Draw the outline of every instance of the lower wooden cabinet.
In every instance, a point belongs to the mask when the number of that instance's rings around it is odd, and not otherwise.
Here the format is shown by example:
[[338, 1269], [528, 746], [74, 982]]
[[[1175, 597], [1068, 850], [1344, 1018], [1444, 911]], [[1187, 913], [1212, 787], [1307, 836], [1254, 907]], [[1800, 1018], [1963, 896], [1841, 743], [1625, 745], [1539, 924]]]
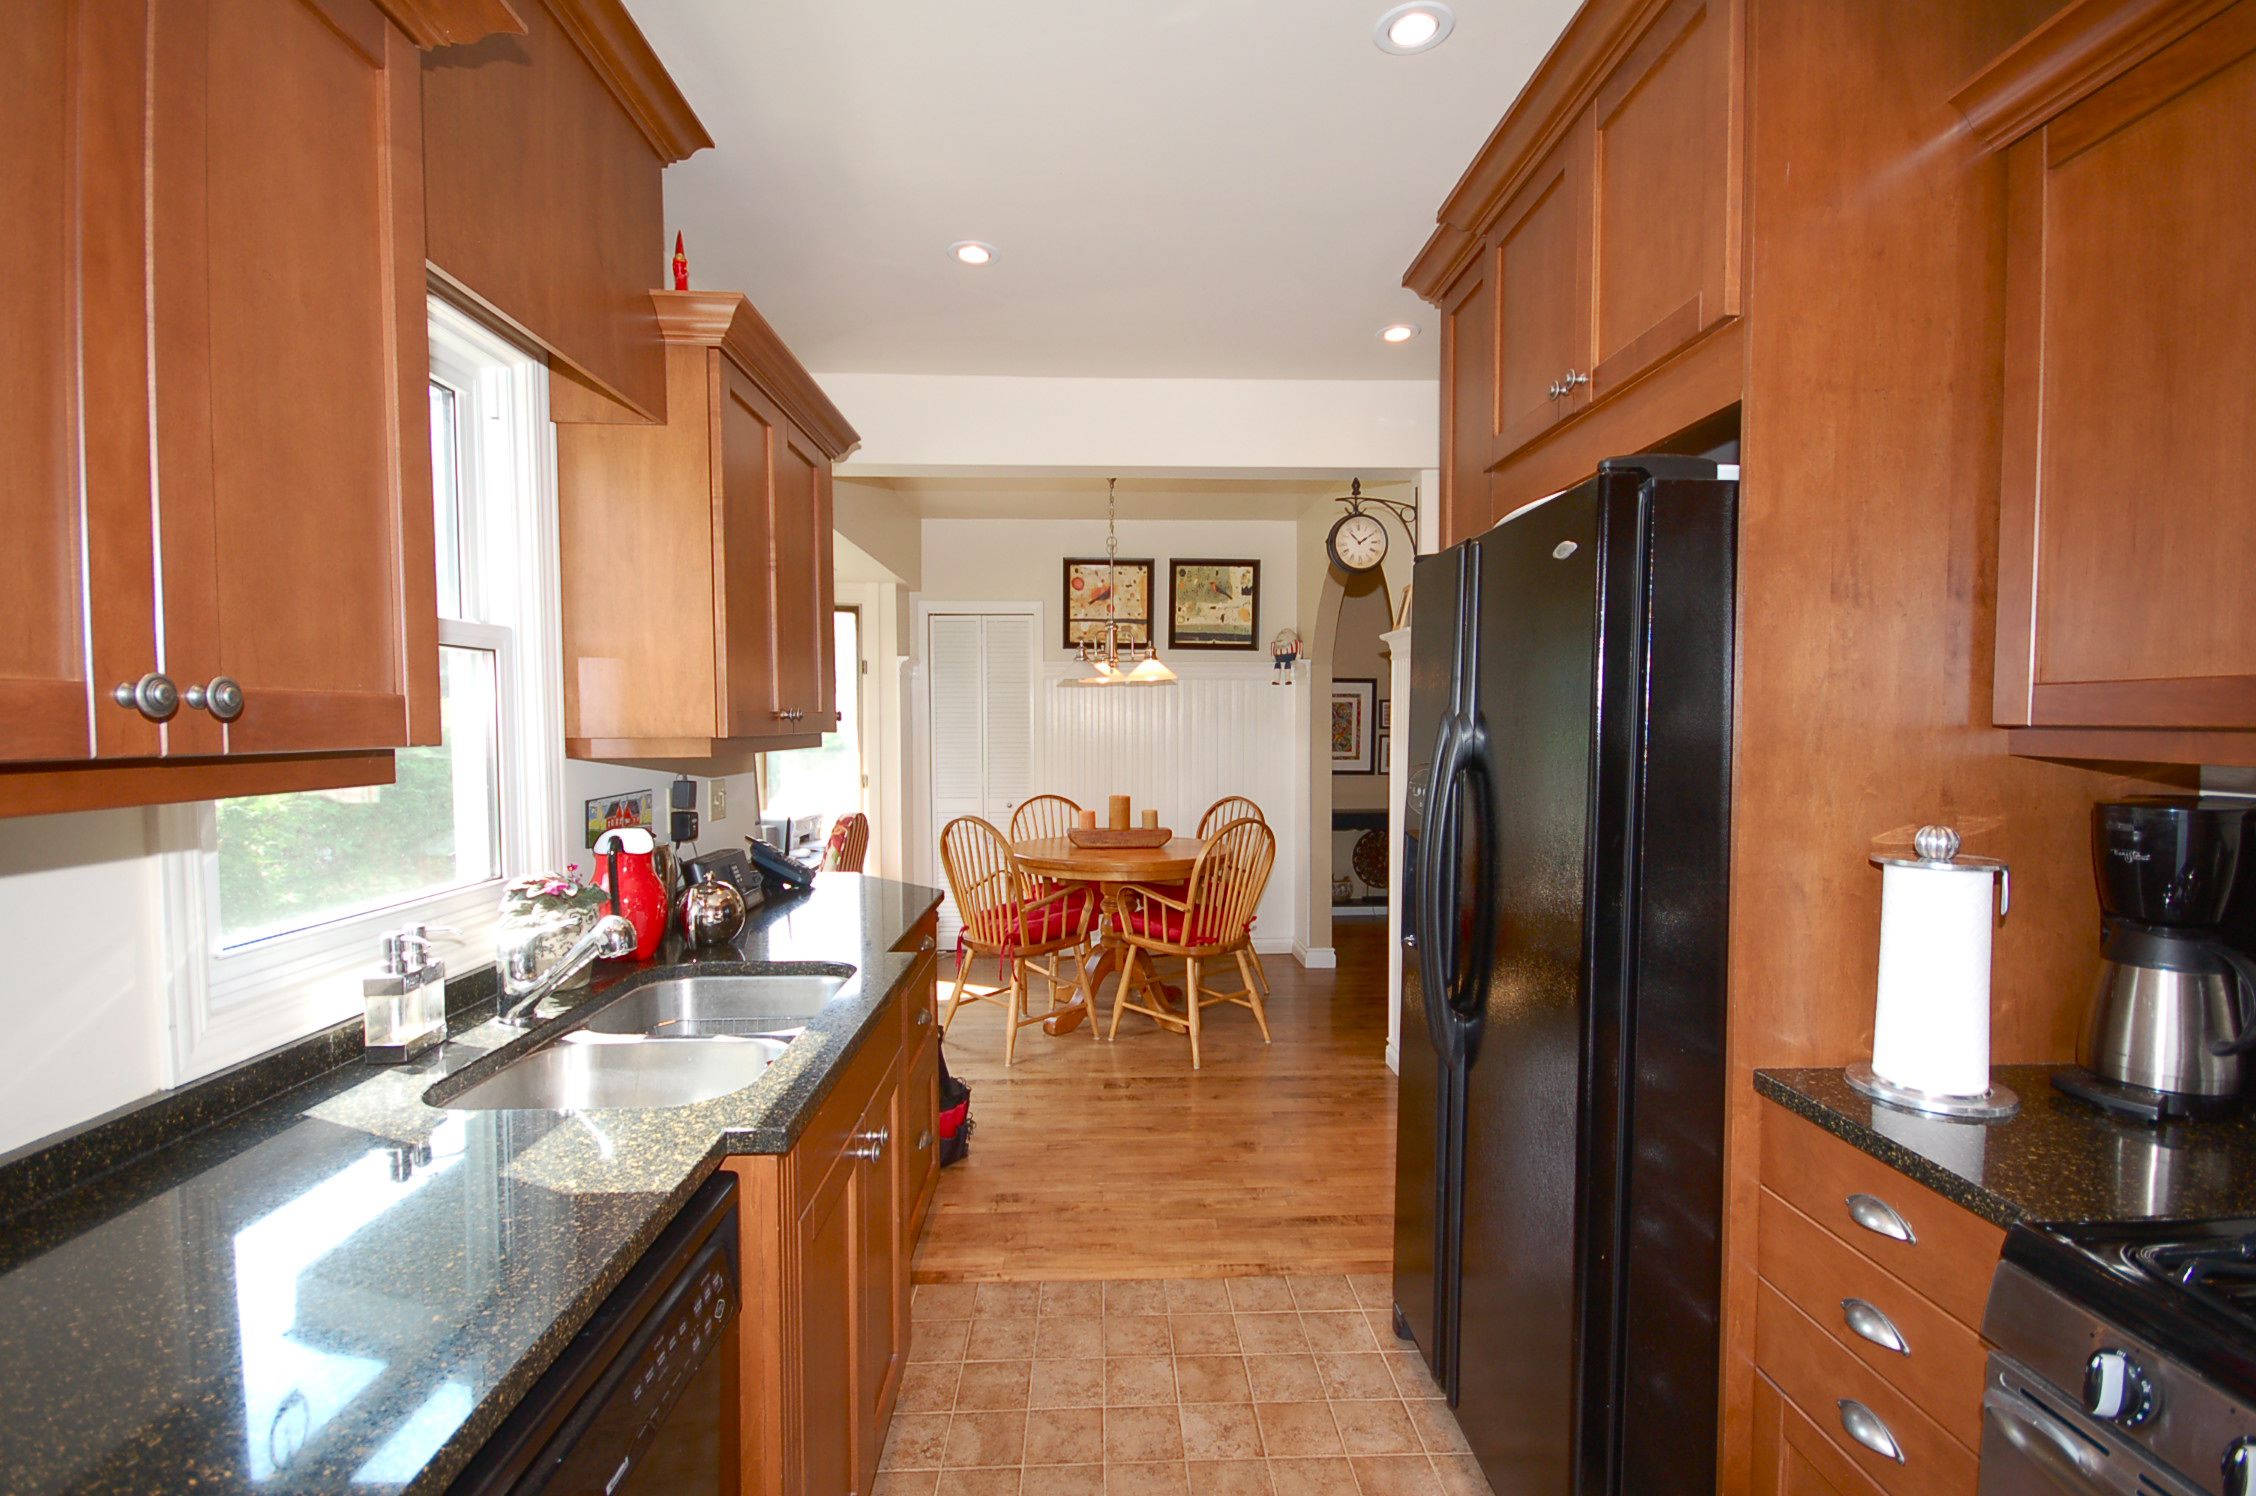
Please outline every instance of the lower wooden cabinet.
[[936, 1184], [936, 1045], [929, 1029], [902, 1018], [912, 1004], [931, 1005], [937, 957], [926, 947], [907, 981], [869, 1025], [865, 1039], [789, 1154], [736, 1158], [726, 1164], [741, 1182], [744, 1489], [748, 1496], [834, 1496], [871, 1491], [909, 1348], [912, 1258]]
[[1762, 1108], [1761, 1175], [1755, 1310], [1755, 1493], [1886, 1492], [1891, 1496], [1973, 1496], [1977, 1482], [1984, 1358], [1977, 1328], [2002, 1243], [2002, 1231], [1798, 1116], [1766, 1102]]

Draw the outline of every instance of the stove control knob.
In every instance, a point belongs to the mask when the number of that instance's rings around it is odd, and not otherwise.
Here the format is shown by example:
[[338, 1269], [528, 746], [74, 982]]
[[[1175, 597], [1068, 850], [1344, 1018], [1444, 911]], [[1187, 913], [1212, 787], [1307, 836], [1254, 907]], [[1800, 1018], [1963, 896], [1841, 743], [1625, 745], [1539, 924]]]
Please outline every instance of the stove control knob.
[[2227, 1450], [2222, 1463], [2224, 1496], [2256, 1496], [2256, 1436], [2244, 1436], [2237, 1439]]
[[2156, 1408], [2153, 1382], [2127, 1352], [2117, 1349], [2103, 1349], [2094, 1353], [2087, 1362], [2083, 1389], [2086, 1409], [2092, 1416], [2133, 1428], [2150, 1420]]

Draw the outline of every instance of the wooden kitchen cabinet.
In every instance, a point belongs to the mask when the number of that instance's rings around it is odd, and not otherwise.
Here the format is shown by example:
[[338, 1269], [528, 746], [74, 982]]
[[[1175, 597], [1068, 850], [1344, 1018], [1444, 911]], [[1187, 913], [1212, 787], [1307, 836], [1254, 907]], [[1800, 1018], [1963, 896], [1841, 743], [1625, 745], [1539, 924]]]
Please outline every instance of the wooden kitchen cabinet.
[[921, 958], [886, 1008], [872, 1018], [862, 1042], [788, 1154], [733, 1158], [725, 1165], [739, 1176], [745, 1332], [742, 1337], [743, 1457], [746, 1496], [830, 1496], [871, 1491], [909, 1352], [912, 1258], [931, 1200], [936, 1164], [936, 1046], [929, 1029], [913, 1022], [913, 1006], [931, 1007], [938, 958], [921, 945]]
[[1851, 1460], [1766, 1378], [1758, 1375], [1755, 1382], [1751, 1496], [1883, 1496], [1882, 1489], [1855, 1467]]
[[[326, 783], [389, 781], [391, 748], [438, 741], [436, 610], [426, 404], [418, 46], [477, 26], [451, 3], [416, 7], [414, 36], [373, 0], [161, 0], [97, 5], [54, 2], [24, 8], [34, 35], [1, 109], [11, 161], [0, 233], [1, 294], [24, 340], [2, 377], [9, 473], [0, 480], [0, 516], [25, 564], [0, 659], [1, 810], [49, 810], [302, 787], [309, 755], [355, 753], [314, 767]], [[153, 675], [162, 688], [121, 705], [112, 692]], [[226, 760], [288, 755], [266, 776]]]
[[[837, 722], [833, 683], [831, 467], [859, 438], [747, 300], [732, 292], [653, 292], [666, 350], [666, 422], [656, 425], [564, 423], [558, 427], [567, 752], [572, 756], [712, 769], [772, 749], [812, 745]], [[655, 605], [645, 591], [653, 578], [664, 580], [664, 603]]]
[[[2007, 318], [1994, 721], [2018, 729], [2019, 749], [2196, 762], [2256, 760], [2256, 609], [2247, 605], [2247, 536], [2256, 529], [2256, 431], [2247, 391], [2256, 385], [2256, 298], [2251, 298], [2249, 244], [2256, 239], [2256, 133], [2256, 3], [2133, 3], [2129, 0], [2078, 0], [2003, 55], [1953, 95], [1975, 134], [2006, 157]], [[2109, 728], [2142, 734], [2120, 754], [2109, 750]]]
[[[1743, 197], [1742, 54], [1739, 7], [1726, 0], [1670, 0], [1608, 8], [1580, 50], [1554, 53], [1579, 63], [1581, 72], [1530, 86], [1548, 91], [1543, 112], [1508, 116], [1441, 211], [1439, 226], [1405, 282], [1443, 308], [1444, 539], [1460, 540], [1539, 492], [1487, 480], [1570, 424], [1608, 404], [1740, 313]], [[1673, 390], [1653, 401], [1650, 442], [1732, 401], [1738, 371], [1722, 360], [1691, 391]], [[1637, 449], [1616, 424], [1600, 441], [1609, 451]], [[1565, 468], [1574, 477], [1595, 469], [1596, 456], [1577, 456]]]

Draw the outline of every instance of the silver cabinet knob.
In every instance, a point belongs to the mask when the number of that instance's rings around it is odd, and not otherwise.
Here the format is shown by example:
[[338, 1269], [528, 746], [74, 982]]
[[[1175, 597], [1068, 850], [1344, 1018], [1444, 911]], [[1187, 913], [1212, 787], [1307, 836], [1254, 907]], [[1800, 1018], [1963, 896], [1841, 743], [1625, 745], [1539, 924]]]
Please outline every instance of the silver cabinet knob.
[[1586, 386], [1590, 383], [1590, 374], [1570, 368], [1561, 380], [1559, 388], [1562, 397], [1571, 393], [1578, 388]]
[[1909, 1244], [1915, 1244], [1917, 1239], [1910, 1225], [1903, 1216], [1885, 1201], [1866, 1193], [1848, 1195], [1845, 1202], [1852, 1221], [1867, 1230]]
[[929, 1149], [932, 1141], [932, 1131], [928, 1128], [920, 1131], [916, 1146], [916, 1150], [921, 1153]]
[[181, 693], [181, 701], [192, 709], [206, 710], [220, 722], [229, 722], [240, 716], [245, 701], [240, 685], [229, 677], [222, 675], [213, 678], [206, 686], [189, 685]]
[[1852, 1297], [1841, 1300], [1841, 1306], [1847, 1327], [1858, 1336], [1889, 1351], [1909, 1357], [1910, 1349], [1900, 1330], [1886, 1314], [1867, 1301]]
[[933, 935], [927, 934], [919, 941], [918, 952], [929, 952], [935, 948], [936, 941]]
[[131, 683], [121, 683], [113, 689], [112, 698], [119, 706], [137, 711], [151, 722], [166, 722], [178, 711], [180, 695], [173, 681], [162, 673], [152, 672]]
[[916, 1026], [921, 1027], [928, 1026], [932, 1020], [932, 1014], [929, 1006], [920, 1002], [917, 1009]]
[[1564, 391], [1560, 383], [1554, 379], [1547, 387], [1547, 399], [1555, 401], [1562, 397]]
[[882, 1128], [875, 1132], [862, 1135], [861, 1146], [851, 1150], [852, 1155], [865, 1161], [876, 1162], [881, 1161], [890, 1138], [889, 1128]]
[[1837, 1405], [1840, 1421], [1845, 1432], [1858, 1443], [1871, 1451], [1899, 1464], [1907, 1463], [1905, 1454], [1885, 1423], [1865, 1405], [1853, 1399], [1839, 1399]]

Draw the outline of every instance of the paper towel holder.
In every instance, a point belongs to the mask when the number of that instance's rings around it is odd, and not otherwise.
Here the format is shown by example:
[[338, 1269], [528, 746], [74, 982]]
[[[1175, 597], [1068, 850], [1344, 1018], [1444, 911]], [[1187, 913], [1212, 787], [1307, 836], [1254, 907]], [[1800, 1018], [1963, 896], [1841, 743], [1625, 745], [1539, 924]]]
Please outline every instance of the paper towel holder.
[[[1847, 1067], [1843, 1077], [1852, 1089], [1869, 1098], [1900, 1109], [1954, 1120], [1990, 1121], [2006, 1119], [2018, 1113], [2021, 1101], [2012, 1089], [1994, 1082], [1983, 1092], [1972, 1095], [1944, 1095], [1902, 1085], [1877, 1075], [1870, 1063], [1861, 1062]], [[1958, 855], [1960, 837], [1949, 826], [1927, 825], [1919, 827], [1913, 838], [1913, 855], [1873, 853], [1869, 859], [1874, 865], [1961, 871], [2000, 879], [2000, 916], [2008, 912], [2010, 901], [2009, 867], [1999, 859]]]

